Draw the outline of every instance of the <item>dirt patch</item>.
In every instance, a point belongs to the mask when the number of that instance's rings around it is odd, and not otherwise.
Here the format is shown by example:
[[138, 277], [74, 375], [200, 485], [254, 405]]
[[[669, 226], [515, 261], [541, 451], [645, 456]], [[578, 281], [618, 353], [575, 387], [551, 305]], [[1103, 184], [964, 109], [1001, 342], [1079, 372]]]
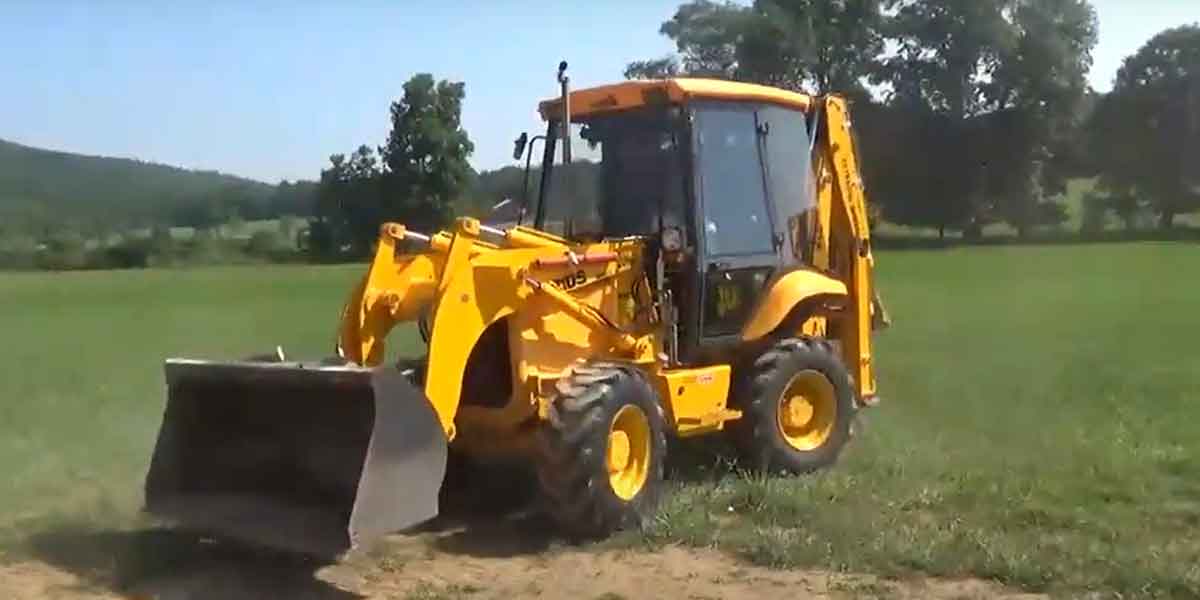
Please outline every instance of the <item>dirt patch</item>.
[[395, 555], [394, 561], [351, 575], [334, 567], [328, 577], [350, 585], [374, 597], [403, 597], [503, 599], [507, 598], [634, 599], [653, 598], [755, 600], [879, 597], [886, 598], [971, 598], [1020, 597], [980, 581], [946, 581], [889, 582], [870, 576], [837, 574], [802, 570], [779, 571], [747, 566], [717, 551], [669, 547], [656, 552], [634, 551], [560, 551], [542, 555], [506, 558], [482, 557], [411, 556]]
[[496, 531], [465, 539], [462, 530], [396, 538], [369, 553], [351, 557], [336, 564], [317, 565], [222, 550], [208, 546], [182, 548], [180, 538], [165, 546], [161, 537], [133, 552], [140, 539], [115, 542], [110, 533], [104, 540], [79, 538], [79, 544], [110, 544], [110, 551], [101, 546], [0, 565], [0, 597], [31, 599], [119, 599], [171, 600], [287, 598], [301, 600], [348, 600], [386, 598], [433, 600], [535, 598], [583, 600], [661, 598], [695, 600], [865, 598], [1031, 598], [979, 580], [955, 581], [932, 580], [890, 581], [867, 575], [849, 575], [807, 570], [778, 571], [749, 566], [717, 551], [667, 547], [658, 551], [550, 549], [539, 541], [510, 531], [503, 537]]

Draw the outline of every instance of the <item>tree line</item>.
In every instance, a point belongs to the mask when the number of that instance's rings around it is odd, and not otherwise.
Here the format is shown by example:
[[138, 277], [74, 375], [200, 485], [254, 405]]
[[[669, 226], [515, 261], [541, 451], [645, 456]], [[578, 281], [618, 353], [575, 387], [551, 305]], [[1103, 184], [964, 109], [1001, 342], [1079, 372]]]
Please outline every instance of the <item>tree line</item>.
[[[760, 0], [745, 4], [713, 0], [684, 1], [658, 31], [675, 43], [673, 54], [628, 63], [624, 75], [631, 79], [696, 76], [760, 83], [813, 94], [839, 92], [852, 100], [874, 222], [916, 227], [978, 240], [990, 224], [1005, 223], [1022, 239], [1045, 227], [1060, 227], [1068, 215], [1062, 199], [1068, 182], [1084, 179], [1097, 183], [1083, 198], [1083, 229], [1100, 230], [1110, 215], [1132, 229], [1151, 214], [1161, 229], [1172, 229], [1178, 217], [1200, 208], [1200, 26], [1184, 25], [1161, 32], [1124, 60], [1109, 92], [1100, 94], [1086, 84], [1098, 31], [1096, 12], [1087, 0]], [[394, 219], [426, 232], [447, 226], [455, 215], [483, 216], [499, 200], [519, 197], [525, 178], [521, 166], [477, 172], [467, 162], [475, 147], [460, 118], [466, 85], [419, 72], [405, 83], [402, 96], [388, 107], [388, 130], [380, 143], [332, 155], [318, 180], [270, 185], [231, 181], [171, 202], [140, 223], [147, 235], [129, 237], [124, 247], [101, 246], [84, 263], [105, 266], [139, 266], [238, 257], [275, 260], [356, 260], [368, 254], [381, 222]], [[244, 221], [294, 216], [278, 229], [228, 242], [221, 232]], [[34, 237], [42, 248], [77, 258], [84, 234]], [[167, 226], [189, 227], [200, 233], [184, 245], [168, 233]], [[22, 221], [11, 217], [0, 222], [0, 264], [6, 255], [4, 229]]]
[[[106, 210], [102, 202], [87, 210], [60, 209], [52, 201], [9, 205], [0, 210], [0, 269], [28, 269], [61, 270], [134, 268], [269, 261], [273, 262], [301, 260], [300, 244], [304, 237], [318, 185], [314, 182], [283, 182], [278, 185], [236, 182], [191, 195], [176, 197], [153, 210], [133, 211], [120, 195]], [[90, 195], [103, 201], [104, 189]]]
[[[1197, 142], [1200, 138], [1200, 28], [1191, 24], [1162, 32], [1125, 60], [1109, 93], [1098, 93], [1086, 84], [1099, 29], [1095, 9], [1085, 0], [759, 0], [748, 4], [694, 0], [682, 4], [658, 30], [676, 44], [674, 54], [633, 62], [624, 69], [627, 79], [697, 76], [758, 83], [814, 94], [837, 92], [852, 99], [875, 220], [936, 230], [940, 238], [957, 231], [964, 239], [979, 239], [988, 225], [1004, 222], [1024, 239], [1041, 226], [1061, 226], [1069, 217], [1062, 199], [1070, 180], [1091, 179], [1098, 183], [1083, 199], [1083, 228], [1098, 229], [1110, 213], [1133, 229], [1140, 214], [1154, 214], [1161, 228], [1171, 228], [1177, 215], [1200, 210]], [[350, 156], [336, 155], [322, 175], [313, 232], [314, 248], [324, 255], [361, 255], [375, 237], [377, 223], [386, 216], [429, 229], [445, 225], [453, 213], [478, 213], [493, 202], [519, 196], [524, 172], [516, 166], [475, 174], [465, 162], [473, 147], [458, 118], [465, 87], [421, 74], [406, 84], [404, 98], [391, 106], [391, 131], [385, 144], [375, 149], [363, 145]]]
[[310, 214], [317, 186], [315, 181], [284, 181], [275, 185], [210, 171], [198, 171], [130, 159], [84, 155], [40, 149], [0, 140], [0, 268], [54, 269], [110, 268], [220, 262], [282, 256], [280, 250], [292, 245]]
[[757, 0], [751, 5], [695, 0], [681, 5], [659, 31], [675, 42], [676, 54], [631, 63], [626, 77], [703, 76], [767, 84], [812, 93], [840, 92], [854, 99], [867, 181], [886, 221], [901, 224], [959, 230], [967, 237], [978, 237], [987, 224], [1004, 221], [1024, 237], [1037, 226], [1064, 222], [1065, 208], [1054, 200], [1070, 178], [1097, 177], [1100, 185], [1086, 200], [1085, 211], [1114, 211], [1130, 226], [1137, 211], [1151, 210], [1165, 229], [1172, 225], [1175, 216], [1200, 209], [1197, 143], [1200, 138], [1200, 28], [1190, 24], [1161, 32], [1123, 62], [1110, 93], [1098, 94], [1086, 84], [1098, 31], [1096, 12], [1086, 0]]

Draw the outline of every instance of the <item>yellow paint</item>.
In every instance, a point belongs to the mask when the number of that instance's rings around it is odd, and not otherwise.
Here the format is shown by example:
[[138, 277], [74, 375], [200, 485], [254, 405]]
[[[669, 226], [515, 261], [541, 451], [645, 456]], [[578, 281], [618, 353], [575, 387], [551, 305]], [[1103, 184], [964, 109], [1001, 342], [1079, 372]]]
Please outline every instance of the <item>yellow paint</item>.
[[[474, 272], [497, 269], [523, 284], [512, 304], [520, 308], [506, 317], [514, 392], [505, 406], [498, 408], [466, 405], [459, 407], [455, 421], [459, 435], [473, 438], [459, 445], [473, 449], [488, 448], [487, 455], [507, 454], [516, 449], [529, 447], [530, 420], [543, 415], [554, 394], [554, 382], [580, 359], [618, 358], [641, 364], [652, 363], [660, 342], [643, 317], [632, 321], [622, 317], [619, 300], [622, 295], [632, 298], [633, 281], [646, 277], [634, 265], [640, 265], [641, 241], [621, 240], [570, 248], [578, 256], [608, 252], [618, 254], [618, 260], [610, 262], [542, 267], [536, 266], [538, 259], [564, 257], [567, 247], [546, 245], [530, 248], [506, 249], [472, 258]], [[549, 283], [556, 280], [573, 282], [571, 289], [561, 289]], [[524, 283], [526, 276], [545, 284], [541, 290]], [[645, 289], [635, 295], [646, 300]], [[488, 285], [477, 288], [491, 290], [494, 286]]]
[[832, 384], [819, 372], [807, 370], [794, 375], [779, 398], [779, 404], [777, 412], [777, 427], [787, 443], [797, 450], [810, 451], [819, 448], [829, 439], [837, 418], [836, 396]]
[[386, 228], [380, 237], [374, 258], [366, 274], [355, 288], [343, 309], [338, 335], [338, 345], [343, 357], [356, 363], [375, 366], [383, 359], [385, 336], [395, 323], [415, 319], [421, 310], [432, 302], [437, 292], [436, 286], [444, 260], [440, 255], [416, 255], [397, 260], [395, 254], [396, 238], [386, 232], [397, 232]]
[[525, 248], [557, 247], [561, 248], [569, 244], [568, 240], [550, 233], [523, 226], [518, 226], [508, 230], [506, 238], [514, 247]]
[[541, 282], [536, 286], [539, 291], [555, 303], [558, 310], [580, 322], [592, 332], [597, 331], [605, 333], [611, 342], [621, 354], [632, 354], [637, 347], [638, 341], [634, 336], [623, 331], [599, 309], [585, 302], [580, 301], [568, 293], [549, 282]]
[[[431, 330], [425, 392], [450, 440], [461, 430], [470, 438], [457, 443], [490, 452], [524, 452], [554, 393], [554, 385], [576, 361], [618, 358], [641, 366], [656, 383], [672, 428], [681, 436], [713, 432], [741, 414], [728, 408], [731, 368], [726, 363], [666, 371], [658, 356], [663, 350], [662, 326], [648, 309], [652, 299], [643, 263], [643, 241], [632, 239], [580, 244], [531, 228], [513, 227], [500, 236], [483, 232], [477, 219], [460, 219], [452, 229], [435, 233], [426, 247], [411, 255], [397, 255], [398, 242], [409, 233], [397, 223], [383, 226], [373, 260], [343, 309], [338, 335], [338, 351], [351, 362], [372, 366], [383, 362], [385, 337], [395, 324], [429, 313]], [[803, 333], [819, 336], [836, 331], [860, 398], [874, 397], [875, 381], [871, 357], [872, 269], [865, 201], [846, 102], [836, 95], [814, 99], [804, 95], [747, 84], [691, 79], [675, 79], [653, 82], [628, 82], [575, 92], [572, 104], [578, 115], [663, 101], [682, 103], [699, 97], [772, 102], [809, 111], [819, 107], [828, 133], [816, 147], [813, 162], [818, 187], [812, 252], [814, 264], [780, 275], [760, 298], [742, 297], [731, 291], [718, 292], [718, 308], [727, 310], [745, 301], [758, 304], [740, 335], [744, 341], [759, 340], [779, 327], [798, 303], [818, 296], [848, 298], [834, 313], [812, 315], [798, 326]], [[484, 331], [494, 324], [508, 329], [513, 392], [504, 407], [461, 406], [462, 377], [469, 355]], [[794, 432], [821, 418], [820, 406], [797, 400], [781, 412], [780, 427]], [[613, 437], [612, 468], [633, 462], [637, 444], [627, 433]], [[549, 264], [573, 256], [595, 256], [614, 252], [618, 258], [610, 262]], [[554, 106], [542, 104], [543, 114]]]
[[742, 413], [726, 409], [730, 389], [731, 369], [730, 365], [715, 365], [707, 367], [661, 371], [655, 381], [660, 397], [666, 400], [665, 410], [671, 425], [680, 436], [690, 436], [722, 429], [725, 421], [740, 417]]
[[648, 417], [637, 405], [627, 404], [618, 411], [611, 422], [606, 451], [606, 464], [609, 475], [609, 481], [614, 493], [623, 500], [632, 500], [644, 486], [648, 478], [652, 456], [651, 434]]
[[854, 376], [858, 398], [865, 402], [871, 402], [876, 392], [871, 343], [871, 306], [873, 295], [871, 287], [871, 275], [874, 265], [870, 244], [870, 232], [867, 218], [865, 192], [860, 171], [848, 106], [844, 98], [832, 95], [824, 101], [828, 132], [827, 160], [833, 165], [833, 192], [837, 201], [833, 202], [832, 229], [838, 232], [836, 247], [831, 247], [831, 252], [840, 257], [842, 262], [833, 266], [846, 278], [852, 303], [848, 315], [840, 329], [844, 362]]
[[[572, 119], [590, 115], [639, 107], [663, 102], [679, 104], [692, 100], [707, 99], [773, 103], [786, 107], [806, 111], [813, 105], [813, 98], [807, 95], [762, 85], [704, 78], [673, 78], [662, 80], [636, 80], [576, 90], [569, 93]], [[539, 103], [539, 111], [544, 119], [557, 118], [561, 110], [559, 106], [561, 99], [555, 98]]]
[[775, 330], [787, 317], [796, 305], [808, 299], [819, 296], [844, 296], [848, 293], [846, 284], [827, 275], [808, 269], [798, 269], [789, 272], [775, 280], [761, 298], [754, 312], [743, 328], [741, 335], [742, 341], [750, 341], [759, 339]]
[[[613, 328], [613, 318], [621, 322], [615, 302], [619, 286], [629, 291], [640, 252], [640, 243], [622, 242], [596, 245], [591, 251], [617, 252], [620, 261], [577, 266], [585, 272], [584, 283], [568, 292], [548, 284], [542, 291], [531, 288], [526, 279], [537, 260], [563, 257], [568, 248], [559, 238], [523, 228], [509, 229], [503, 241], [508, 247], [480, 240], [479, 222], [473, 219], [460, 219], [455, 229], [434, 234], [427, 250], [415, 255], [397, 256], [397, 242], [405, 237], [405, 227], [391, 222], [382, 227], [375, 254], [367, 272], [344, 305], [337, 344], [344, 359], [371, 367], [382, 363], [386, 336], [396, 323], [412, 320], [428, 309], [432, 317], [425, 391], [449, 438], [454, 440], [462, 385], [461, 376], [472, 349], [487, 326], [522, 309], [522, 316], [541, 316], [537, 324], [513, 318], [508, 323], [513, 354], [514, 395], [503, 409], [469, 407], [461, 419], [475, 431], [486, 431], [491, 437], [510, 435], [517, 424], [535, 414], [544, 395], [531, 393], [523, 383], [529, 374], [565, 370], [572, 360], [593, 355], [619, 353], [643, 363], [652, 361], [657, 344], [645, 330], [635, 334]], [[577, 268], [568, 265], [538, 270], [551, 281]], [[537, 363], [515, 360], [531, 349], [538, 357]], [[522, 334], [529, 329], [545, 333], [542, 337], [527, 341]], [[562, 352], [562, 341], [574, 351]]]
[[[554, 393], [554, 382], [579, 361], [615, 358], [644, 365], [651, 365], [662, 346], [657, 331], [644, 313], [631, 320], [621, 308], [622, 297], [649, 301], [645, 285], [634, 294], [634, 282], [646, 278], [641, 269], [642, 242], [634, 240], [615, 240], [571, 248], [577, 256], [615, 251], [619, 260], [608, 263], [550, 267], [532, 270], [529, 274], [540, 282], [560, 280], [569, 273], [583, 271], [585, 282], [566, 290], [547, 285], [530, 296], [522, 307], [510, 320], [510, 352], [515, 368], [514, 402], [535, 406], [537, 415], [544, 416]], [[508, 427], [518, 423], [509, 420]]]

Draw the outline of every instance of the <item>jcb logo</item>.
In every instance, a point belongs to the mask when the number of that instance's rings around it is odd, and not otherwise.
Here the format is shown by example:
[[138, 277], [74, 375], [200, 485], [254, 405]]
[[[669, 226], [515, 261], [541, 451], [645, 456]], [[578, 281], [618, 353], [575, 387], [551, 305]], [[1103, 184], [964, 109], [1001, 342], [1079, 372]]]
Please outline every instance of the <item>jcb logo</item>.
[[578, 271], [561, 278], [555, 279], [553, 281], [556, 286], [565, 290], [569, 290], [586, 283], [586, 275], [582, 269]]
[[741, 305], [741, 300], [739, 291], [737, 287], [727, 285], [717, 287], [717, 304], [716, 308], [718, 317], [724, 317], [731, 312], [735, 311]]

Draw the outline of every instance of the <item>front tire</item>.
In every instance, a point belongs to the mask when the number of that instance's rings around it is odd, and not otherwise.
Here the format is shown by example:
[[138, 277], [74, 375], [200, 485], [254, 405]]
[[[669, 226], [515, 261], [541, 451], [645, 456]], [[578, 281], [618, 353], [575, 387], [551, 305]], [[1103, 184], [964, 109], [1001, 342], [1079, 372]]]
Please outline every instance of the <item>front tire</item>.
[[630, 365], [604, 362], [580, 366], [559, 382], [540, 434], [541, 458], [536, 469], [549, 516], [567, 533], [582, 537], [603, 537], [620, 530], [642, 527], [658, 506], [661, 493], [666, 449], [665, 420], [656, 392], [639, 369]]
[[819, 338], [802, 337], [782, 340], [758, 356], [739, 381], [738, 396], [744, 416], [729, 426], [735, 444], [754, 469], [769, 471], [782, 471], [792, 474], [810, 473], [834, 465], [851, 435], [851, 427], [856, 411], [855, 396], [850, 374], [829, 342]]

